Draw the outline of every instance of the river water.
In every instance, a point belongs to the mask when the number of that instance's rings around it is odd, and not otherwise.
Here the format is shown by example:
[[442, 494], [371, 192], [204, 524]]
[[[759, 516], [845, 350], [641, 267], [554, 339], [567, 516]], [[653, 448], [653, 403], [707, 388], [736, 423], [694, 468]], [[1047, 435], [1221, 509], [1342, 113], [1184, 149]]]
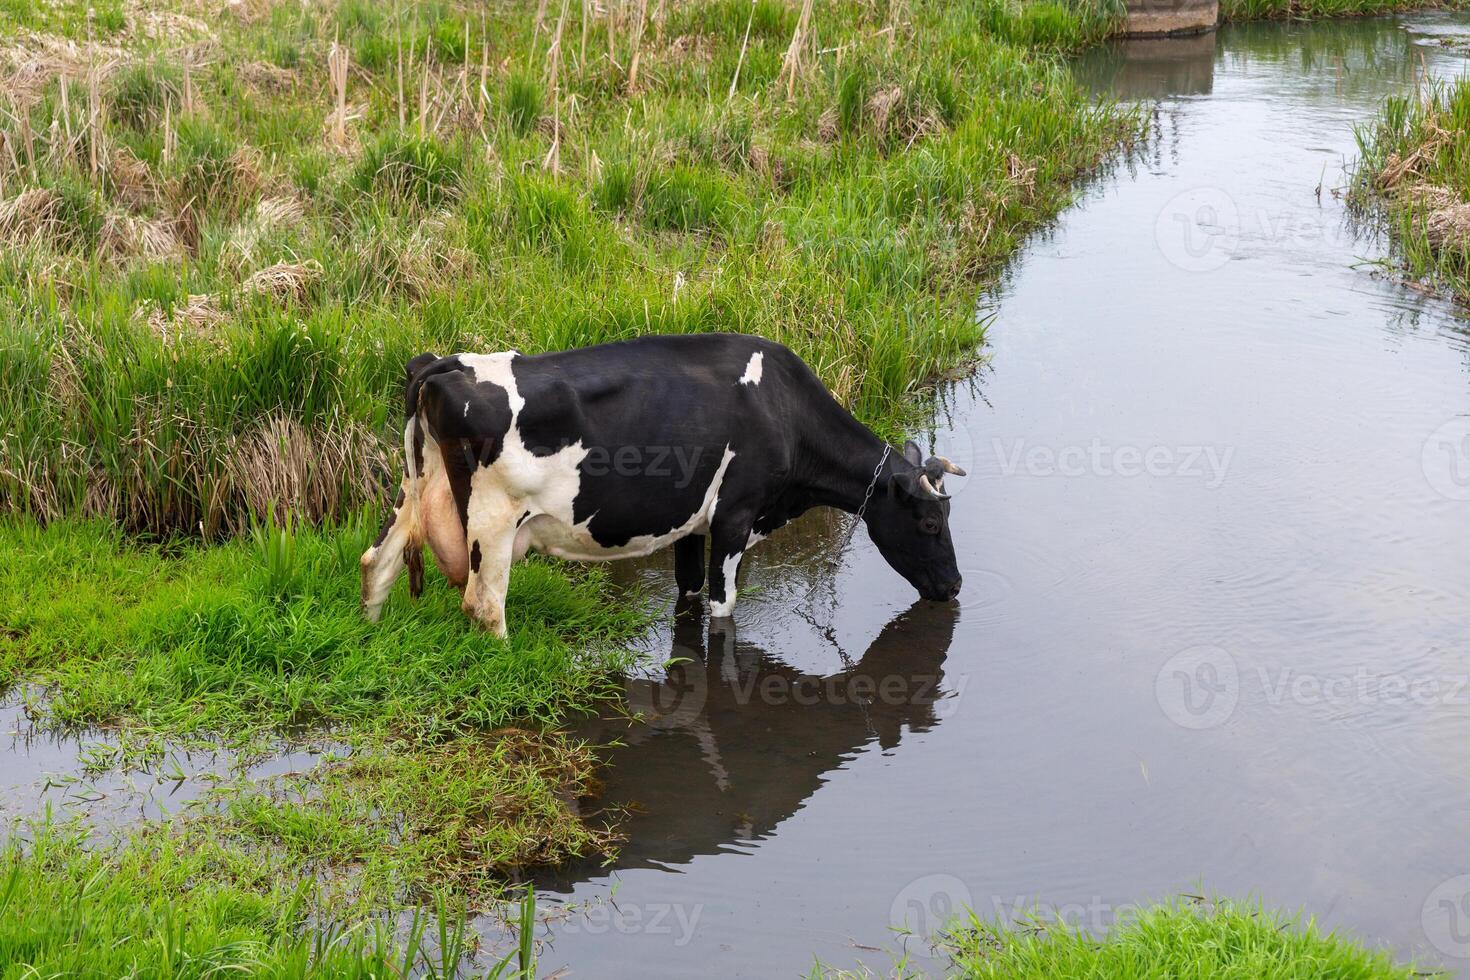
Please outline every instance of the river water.
[[[796, 976], [821, 962], [886, 971], [898, 951], [938, 969], [923, 939], [960, 903], [1002, 919], [1025, 912], [1103, 930], [1135, 903], [1201, 893], [1263, 899], [1435, 967], [1470, 968], [1470, 326], [1451, 307], [1374, 270], [1385, 244], [1361, 232], [1335, 194], [1354, 155], [1353, 126], [1371, 118], [1383, 98], [1465, 70], [1470, 21], [1443, 14], [1310, 25], [1250, 25], [1195, 39], [1122, 44], [1093, 52], [1076, 70], [1098, 92], [1150, 105], [1152, 134], [1136, 153], [1090, 183], [1079, 202], [1026, 248], [985, 310], [994, 315], [988, 368], [953, 391], [933, 439], [972, 474], [952, 481], [954, 535], [967, 585], [958, 607], [920, 603], [859, 532], [834, 580], [801, 601], [840, 525], [818, 518], [780, 533], [750, 558], [736, 633], [711, 636], [697, 619], [671, 622], [653, 641], [651, 659], [688, 658], [629, 683], [629, 699], [653, 724], [625, 729], [589, 724], [589, 737], [623, 739], [609, 754], [598, 805], [628, 806], [630, 842], [615, 866], [582, 866], [541, 884], [550, 911], [541, 966], [589, 976]], [[670, 556], [631, 570], [673, 594]]]

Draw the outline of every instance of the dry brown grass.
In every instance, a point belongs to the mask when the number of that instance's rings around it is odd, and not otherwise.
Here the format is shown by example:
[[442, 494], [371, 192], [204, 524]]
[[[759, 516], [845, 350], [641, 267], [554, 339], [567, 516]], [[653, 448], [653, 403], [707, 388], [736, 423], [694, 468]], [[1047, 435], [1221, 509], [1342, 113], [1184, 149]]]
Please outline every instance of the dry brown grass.
[[297, 86], [298, 75], [292, 70], [261, 61], [249, 61], [238, 66], [236, 70], [241, 80], [252, 89], [265, 94], [278, 94], [291, 91]]
[[323, 268], [315, 259], [302, 263], [281, 262], [257, 271], [244, 280], [241, 287], [248, 292], [256, 292], [268, 295], [278, 302], [303, 302], [308, 298], [312, 289], [323, 277]]
[[148, 258], [160, 258], [176, 255], [182, 250], [173, 221], [166, 218], [148, 218], [114, 212], [106, 216], [99, 241], [99, 251], [117, 257], [142, 256]]
[[226, 11], [238, 22], [244, 25], [256, 24], [268, 17], [271, 11], [277, 5], [277, 0], [227, 0], [225, 7]]
[[327, 119], [326, 126], [329, 140], [336, 149], [343, 150], [350, 148], [348, 131], [349, 113], [347, 102], [347, 89], [351, 58], [349, 49], [335, 42], [331, 46], [327, 59], [329, 80], [333, 98], [333, 110]]
[[134, 39], [179, 43], [214, 38], [215, 34], [208, 19], [219, 15], [216, 4], [190, 4], [172, 0], [165, 4], [155, 0], [130, 0], [124, 5], [125, 32]]
[[678, 64], [693, 62], [708, 64], [713, 58], [715, 40], [707, 34], [685, 34], [672, 39], [664, 51], [664, 60]]
[[0, 89], [15, 102], [23, 104], [36, 97], [44, 87], [60, 76], [82, 77], [95, 72], [102, 80], [130, 59], [129, 53], [121, 47], [94, 41], [81, 42], [54, 35], [21, 30], [0, 48]]
[[8, 247], [16, 247], [52, 237], [59, 228], [58, 217], [61, 201], [58, 195], [49, 189], [39, 187], [25, 190], [14, 197], [0, 202], [0, 242], [4, 242]]
[[148, 165], [139, 159], [125, 146], [110, 147], [103, 176], [109, 191], [117, 201], [132, 209], [140, 209], [154, 204], [158, 200], [159, 185]]
[[[180, 419], [166, 419], [162, 405], [140, 404], [133, 430], [122, 440], [125, 451], [139, 462], [135, 470], [112, 474], [96, 466], [82, 447], [62, 445], [59, 458], [40, 460], [0, 433], [0, 473], [18, 491], [0, 502], [0, 512], [23, 508], [43, 521], [79, 516], [115, 519], [131, 529], [187, 526], [210, 537], [246, 531], [245, 514], [285, 508], [314, 523], [338, 514], [357, 501], [374, 499], [382, 492], [375, 475], [393, 470], [394, 452], [378, 435], [361, 424], [330, 422], [308, 430], [283, 414], [273, 414], [238, 434], [224, 434], [188, 427], [166, 449], [156, 444], [151, 434], [163, 428], [177, 428]], [[143, 473], [166, 455], [168, 468], [181, 485], [208, 487], [207, 498], [189, 513], [155, 513], [159, 501], [148, 489]], [[79, 391], [64, 357], [55, 358], [46, 398], [60, 410]], [[84, 476], [85, 488], [79, 507], [57, 481], [67, 476]]]
[[313, 521], [341, 512], [346, 502], [372, 498], [379, 491], [376, 474], [390, 471], [393, 458], [378, 435], [358, 424], [330, 423], [308, 430], [284, 414], [274, 414], [231, 441], [222, 454], [222, 467], [217, 486], [222, 501], [231, 501], [230, 513], [266, 513], [270, 507], [284, 507]]
[[1433, 173], [1440, 152], [1451, 145], [1456, 137], [1453, 129], [1442, 124], [1441, 113], [1432, 101], [1423, 102], [1422, 139], [1408, 154], [1392, 153], [1374, 178], [1377, 188], [1386, 195], [1411, 206], [1416, 223], [1420, 223], [1430, 246], [1437, 250], [1450, 250], [1470, 253], [1470, 203], [1465, 203], [1461, 193], [1434, 182], [1428, 175]]
[[[937, 114], [919, 98], [899, 85], [887, 85], [877, 88], [867, 99], [863, 107], [862, 131], [874, 138], [893, 146], [907, 147], [919, 139], [942, 130], [945, 126]], [[841, 136], [837, 107], [829, 107], [819, 116], [817, 136], [820, 141], [829, 143], [838, 141]]]
[[1428, 213], [1424, 222], [1425, 233], [1431, 245], [1438, 249], [1452, 249], [1464, 252], [1470, 252], [1470, 204], [1458, 203], [1439, 208]]
[[447, 284], [471, 274], [474, 268], [474, 256], [446, 241], [447, 219], [442, 214], [422, 219], [410, 234], [401, 240], [382, 235], [356, 237], [351, 244], [356, 265], [375, 284], [374, 292], [380, 295], [399, 295], [411, 298], [422, 297]]
[[1402, 189], [1412, 191], [1412, 187], [1425, 183], [1424, 171], [1437, 157], [1441, 149], [1452, 141], [1454, 133], [1440, 125], [1439, 114], [1431, 103], [1426, 103], [1425, 114], [1422, 125], [1423, 139], [1409, 154], [1392, 153], [1376, 176], [1377, 187], [1386, 192], [1394, 192]]
[[221, 252], [221, 261], [238, 274], [243, 274], [244, 270], [256, 266], [261, 259], [259, 253], [265, 240], [280, 231], [297, 229], [303, 226], [305, 218], [304, 206], [297, 198], [285, 196], [266, 197], [257, 202], [251, 213], [234, 227]]
[[215, 329], [227, 319], [227, 314], [219, 308], [214, 298], [207, 294], [191, 294], [184, 303], [175, 307], [170, 313], [146, 301], [139, 309], [138, 313], [153, 331], [165, 344], [176, 343], [188, 337], [210, 337]]

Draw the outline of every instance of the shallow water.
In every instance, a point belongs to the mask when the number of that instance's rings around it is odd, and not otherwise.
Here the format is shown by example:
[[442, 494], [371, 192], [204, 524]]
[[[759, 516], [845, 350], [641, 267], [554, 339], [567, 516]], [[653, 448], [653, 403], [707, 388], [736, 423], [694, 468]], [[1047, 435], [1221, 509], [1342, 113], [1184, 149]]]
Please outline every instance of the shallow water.
[[[1203, 38], [1117, 45], [1090, 55], [1077, 70], [1097, 90], [1155, 106], [1152, 137], [1025, 250], [993, 301], [991, 366], [951, 396], [952, 419], [935, 440], [972, 473], [955, 484], [954, 530], [967, 585], [957, 608], [918, 603], [860, 532], [831, 586], [800, 602], [836, 532], [830, 519], [785, 530], [752, 556], [736, 634], [708, 637], [699, 622], [670, 625], [655, 639], [652, 658], [689, 657], [684, 665], [629, 682], [629, 702], [655, 719], [610, 752], [600, 804], [631, 806], [630, 842], [615, 867], [579, 867], [544, 885], [543, 897], [577, 909], [547, 925], [542, 967], [598, 976], [796, 976], [823, 962], [887, 968], [891, 950], [926, 956], [921, 938], [961, 902], [1002, 918], [1026, 909], [1103, 930], [1132, 904], [1204, 890], [1295, 909], [1429, 966], [1470, 967], [1470, 326], [1449, 306], [1373, 272], [1384, 245], [1361, 235], [1334, 194], [1354, 153], [1352, 126], [1370, 119], [1383, 96], [1465, 71], [1470, 19], [1428, 15], [1312, 25], [1250, 25]], [[669, 555], [632, 571], [674, 594]]]
[[350, 755], [350, 748], [323, 742], [306, 746], [279, 746], [262, 757], [246, 757], [222, 747], [212, 750], [167, 746], [143, 759], [140, 766], [121, 766], [120, 742], [104, 730], [61, 732], [38, 726], [30, 716], [23, 690], [0, 698], [0, 843], [13, 834], [26, 835], [31, 824], [49, 819], [61, 823], [80, 818], [100, 840], [144, 821], [164, 819], [193, 807], [216, 805], [210, 794], [218, 787], [264, 782], [313, 769], [325, 759]]

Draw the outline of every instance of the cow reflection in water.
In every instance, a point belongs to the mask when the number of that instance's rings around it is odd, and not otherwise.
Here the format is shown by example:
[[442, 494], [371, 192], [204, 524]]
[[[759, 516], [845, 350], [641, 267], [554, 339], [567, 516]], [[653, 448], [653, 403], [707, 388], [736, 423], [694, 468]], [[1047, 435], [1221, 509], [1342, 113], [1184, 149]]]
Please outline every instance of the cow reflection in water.
[[[806, 674], [784, 663], [775, 653], [739, 641], [732, 630], [705, 635], [698, 617], [676, 617], [669, 668], [662, 678], [633, 678], [628, 681], [628, 704], [645, 722], [625, 732], [583, 732], [597, 740], [623, 742], [609, 751], [601, 804], [630, 808], [623, 826], [629, 838], [616, 865], [624, 868], [686, 861], [697, 855], [719, 852], [727, 843], [761, 838], [796, 811], [824, 783], [827, 774], [873, 743], [891, 750], [906, 731], [924, 731], [940, 722], [948, 699], [942, 667], [958, 620], [954, 606], [920, 602], [890, 621], [855, 664], [833, 675]], [[838, 653], [824, 640], [812, 655], [838, 660]]]

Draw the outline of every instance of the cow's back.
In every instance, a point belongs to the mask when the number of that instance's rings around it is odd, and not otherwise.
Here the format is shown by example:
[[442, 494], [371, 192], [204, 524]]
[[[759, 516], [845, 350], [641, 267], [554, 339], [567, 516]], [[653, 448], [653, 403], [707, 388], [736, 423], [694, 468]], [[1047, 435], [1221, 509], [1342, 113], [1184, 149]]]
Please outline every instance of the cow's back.
[[515, 426], [523, 442], [534, 453], [549, 454], [580, 442], [586, 454], [579, 467], [581, 483], [574, 505], [574, 522], [585, 523], [600, 543], [618, 547], [634, 537], [667, 534], [728, 487], [733, 473], [760, 474], [762, 479], [778, 479], [788, 469], [792, 449], [788, 421], [799, 412], [802, 379], [791, 368], [810, 374], [788, 349], [761, 338], [726, 333], [648, 338], [513, 359], [512, 370], [523, 405]]

